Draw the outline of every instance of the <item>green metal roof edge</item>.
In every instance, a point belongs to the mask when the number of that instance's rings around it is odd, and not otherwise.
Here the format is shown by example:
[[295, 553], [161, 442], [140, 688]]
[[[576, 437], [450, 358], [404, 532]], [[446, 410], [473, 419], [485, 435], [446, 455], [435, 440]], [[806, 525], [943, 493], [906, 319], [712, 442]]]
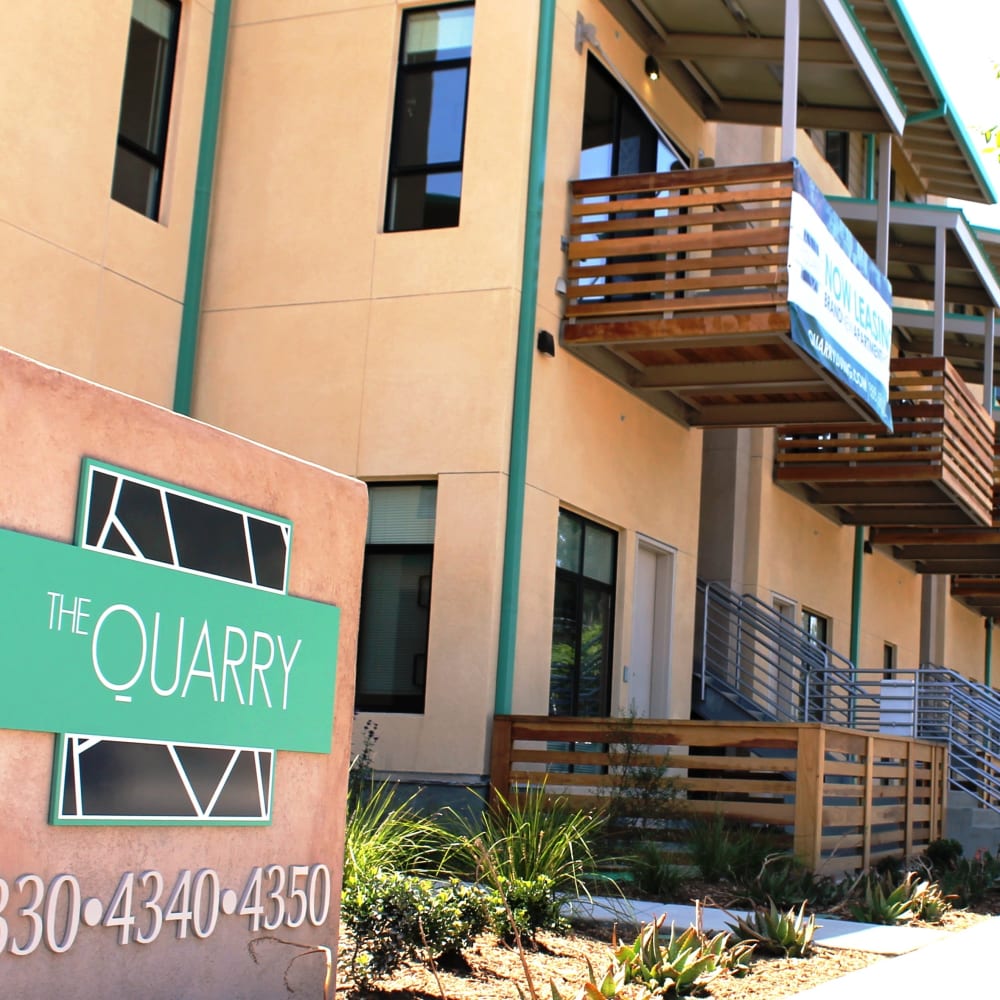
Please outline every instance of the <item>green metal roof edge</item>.
[[859, 35], [863, 40], [871, 55], [878, 67], [886, 84], [895, 96], [900, 107], [905, 109], [906, 105], [889, 72], [879, 57], [877, 49], [870, 40], [864, 27], [858, 19], [853, 4], [853, 0], [840, 0], [841, 5], [848, 17], [852, 20]]
[[[948, 123], [975, 177], [992, 205], [1000, 201], [1000, 197], [991, 180], [984, 170], [979, 158], [979, 153], [972, 144], [971, 137], [963, 122], [952, 111], [953, 103], [938, 75], [919, 35], [907, 12], [898, 0], [884, 0], [897, 19], [904, 37], [921, 69], [930, 80], [930, 86], [936, 93], [938, 100], [944, 104], [944, 118]], [[905, 146], [905, 129], [903, 139]]]
[[[935, 314], [933, 309], [920, 309], [913, 307], [899, 307], [893, 306], [893, 315], [899, 314], [903, 316], [922, 316], [931, 317]], [[965, 320], [985, 323], [986, 319], [985, 315], [980, 315], [965, 313], [945, 312], [945, 319]], [[997, 363], [1000, 364], [1000, 358]]]
[[[946, 213], [961, 216], [970, 228], [974, 228], [966, 216], [961, 206], [919, 202], [899, 201], [892, 201], [890, 207], [896, 205], [909, 209]], [[877, 205], [877, 199], [871, 199], [859, 197], [827, 194], [825, 196], [826, 200], [832, 203], [839, 203], [865, 205]]]

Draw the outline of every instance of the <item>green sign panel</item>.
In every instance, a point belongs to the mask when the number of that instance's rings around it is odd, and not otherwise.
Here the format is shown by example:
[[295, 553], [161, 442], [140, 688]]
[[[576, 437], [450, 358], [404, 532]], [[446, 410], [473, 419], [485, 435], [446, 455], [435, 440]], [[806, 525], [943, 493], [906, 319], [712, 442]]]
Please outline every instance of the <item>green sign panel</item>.
[[0, 608], [0, 727], [54, 732], [67, 731], [101, 736], [275, 748], [326, 753], [330, 751], [340, 609], [329, 605], [234, 584], [0, 529], [0, 560], [7, 583]]

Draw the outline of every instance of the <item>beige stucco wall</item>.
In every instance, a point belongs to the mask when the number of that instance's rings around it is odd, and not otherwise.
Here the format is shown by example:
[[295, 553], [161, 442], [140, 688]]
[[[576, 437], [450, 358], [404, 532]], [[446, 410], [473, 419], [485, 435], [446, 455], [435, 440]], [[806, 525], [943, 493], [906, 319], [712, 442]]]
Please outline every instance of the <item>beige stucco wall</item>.
[[[513, 18], [505, 4], [476, 6], [460, 227], [411, 233], [381, 233], [401, 8], [408, 4], [311, 2], [289, 5], [242, 0], [234, 10], [195, 398], [195, 415], [367, 479], [437, 479], [439, 487], [425, 713], [379, 717], [376, 766], [383, 771], [474, 776], [487, 770], [488, 726], [494, 698], [508, 455], [535, 48], [535, 16]], [[556, 526], [560, 504], [621, 530], [617, 601], [616, 664], [627, 662], [634, 550], [639, 533], [675, 549], [674, 693], [671, 701], [686, 710], [691, 658], [700, 437], [655, 412], [561, 349], [554, 360], [536, 356], [529, 448], [528, 486], [514, 699], [519, 711], [547, 711]], [[557, 332], [563, 306], [554, 288], [565, 264], [558, 240], [565, 228], [567, 183], [578, 172], [586, 57], [573, 47], [577, 5], [562, 3], [557, 11], [537, 325]], [[642, 73], [643, 53], [596, 2], [579, 9], [596, 24], [603, 56], [656, 106], [661, 121], [693, 156], [699, 150], [702, 126], [664, 82], [656, 92]], [[365, 102], [329, 101], [327, 94], [364, 92]], [[627, 690], [615, 690], [615, 705], [627, 704]], [[328, 58], [348, 40], [344, 59]]]
[[194, 0], [183, 3], [160, 220], [155, 222], [110, 199], [125, 55], [132, 5], [131, 0], [89, 1], [72, 5], [56, 17], [42, 4], [10, 4], [4, 12], [4, 68], [9, 85], [0, 92], [0, 144], [6, 153], [0, 162], [0, 258], [7, 263], [0, 317], [3, 345], [128, 392], [168, 405], [172, 396], [213, 4]]
[[[476, 7], [460, 227], [423, 232], [383, 233], [382, 226], [401, 13], [412, 0], [234, 0], [212, 208], [194, 402], [197, 418], [320, 464], [369, 480], [438, 480], [439, 492], [426, 713], [383, 719], [375, 763], [384, 770], [477, 775], [486, 768], [488, 718], [492, 710], [536, 38], [537, 5], [481, 0]], [[0, 344], [163, 405], [172, 399], [212, 0], [185, 0], [172, 107], [162, 217], [154, 223], [109, 199], [130, 0], [86, 0], [55, 21], [38, 4], [11, 5], [5, 67], [20, 84], [0, 94], [0, 257], [11, 263], [0, 313]], [[833, 645], [847, 652], [854, 534], [772, 483], [768, 432], [740, 431], [729, 439], [686, 429], [640, 402], [559, 345], [554, 359], [535, 354], [514, 701], [516, 711], [546, 710], [556, 527], [561, 505], [619, 530], [613, 709], [626, 710], [637, 545], [650, 538], [673, 558], [669, 701], [671, 713], [687, 714], [697, 567], [734, 566], [731, 582], [769, 601], [777, 594], [831, 617]], [[536, 327], [559, 334], [569, 180], [577, 175], [588, 52], [621, 78], [693, 163], [703, 154], [724, 163], [772, 160], [779, 150], [776, 130], [706, 125], [663, 77], [652, 83], [642, 72], [646, 52], [597, 0], [557, 0]], [[898, 646], [901, 667], [916, 659], [920, 583], [909, 568], [878, 552], [866, 558], [860, 658], [879, 664], [884, 641]], [[981, 638], [960, 608], [946, 620], [956, 660], [978, 660]], [[805, 132], [799, 134], [799, 154], [824, 187], [840, 188]], [[575, 49], [577, 13], [593, 28], [593, 41]]]
[[[332, 751], [328, 754], [277, 752], [272, 825], [261, 828], [47, 826], [54, 738], [48, 733], [0, 730], [0, 784], [5, 831], [0, 841], [0, 874], [12, 891], [4, 915], [11, 934], [23, 945], [29, 925], [14, 909], [27, 903], [13, 881], [22, 873], [35, 873], [46, 882], [65, 872], [78, 877], [84, 900], [94, 895], [107, 905], [124, 872], [161, 871], [169, 892], [180, 870], [216, 869], [223, 886], [241, 890], [255, 865], [328, 864], [336, 897], [325, 926], [275, 932], [293, 941], [335, 945], [341, 869], [346, 776], [350, 741], [360, 580], [367, 501], [362, 484], [0, 350], [0, 449], [6, 486], [0, 498], [0, 527], [67, 542], [72, 540], [82, 456], [93, 456], [126, 468], [290, 518], [294, 524], [289, 593], [340, 606], [341, 613]], [[220, 915], [216, 930], [206, 939], [175, 940], [169, 924], [150, 945], [119, 945], [117, 929], [82, 926], [70, 951], [55, 956], [44, 945], [27, 957], [0, 956], [0, 991], [6, 997], [58, 996], [70, 1000], [139, 996], [162, 1000], [240, 996], [268, 1000], [284, 994], [282, 975], [295, 950], [271, 943], [262, 946], [258, 967], [246, 950], [252, 936], [246, 917]], [[304, 991], [319, 995], [324, 969], [321, 957], [298, 962], [291, 981]], [[133, 911], [143, 928], [147, 918], [138, 905], [147, 896], [137, 887]]]
[[981, 614], [971, 609], [959, 600], [950, 598], [946, 601], [944, 665], [970, 679], [983, 682], [985, 671], [985, 620]]

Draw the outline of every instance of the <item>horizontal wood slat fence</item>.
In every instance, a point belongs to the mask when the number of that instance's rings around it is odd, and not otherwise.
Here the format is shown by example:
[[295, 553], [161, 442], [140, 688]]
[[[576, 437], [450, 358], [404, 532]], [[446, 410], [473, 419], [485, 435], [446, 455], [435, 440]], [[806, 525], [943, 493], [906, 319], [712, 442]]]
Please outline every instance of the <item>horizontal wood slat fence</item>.
[[605, 806], [628, 768], [668, 774], [677, 796], [675, 803], [680, 818], [721, 815], [725, 818], [768, 827], [787, 838], [798, 859], [815, 871], [834, 875], [863, 868], [885, 855], [915, 855], [942, 834], [947, 782], [947, 750], [942, 746], [900, 736], [873, 734], [815, 723], [742, 723], [636, 719], [497, 716], [494, 721], [491, 766], [491, 794], [511, 795], [544, 784], [548, 796], [564, 796], [572, 809]]

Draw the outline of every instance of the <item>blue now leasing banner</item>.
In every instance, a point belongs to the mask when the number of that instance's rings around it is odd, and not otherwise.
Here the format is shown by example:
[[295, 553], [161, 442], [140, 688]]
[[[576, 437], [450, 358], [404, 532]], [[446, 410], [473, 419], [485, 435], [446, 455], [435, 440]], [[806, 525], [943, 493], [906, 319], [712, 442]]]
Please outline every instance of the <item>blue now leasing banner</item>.
[[792, 340], [855, 393], [891, 431], [892, 420], [888, 396], [892, 330], [892, 293], [888, 279], [865, 252], [798, 162], [793, 173], [788, 264], [788, 292]]

